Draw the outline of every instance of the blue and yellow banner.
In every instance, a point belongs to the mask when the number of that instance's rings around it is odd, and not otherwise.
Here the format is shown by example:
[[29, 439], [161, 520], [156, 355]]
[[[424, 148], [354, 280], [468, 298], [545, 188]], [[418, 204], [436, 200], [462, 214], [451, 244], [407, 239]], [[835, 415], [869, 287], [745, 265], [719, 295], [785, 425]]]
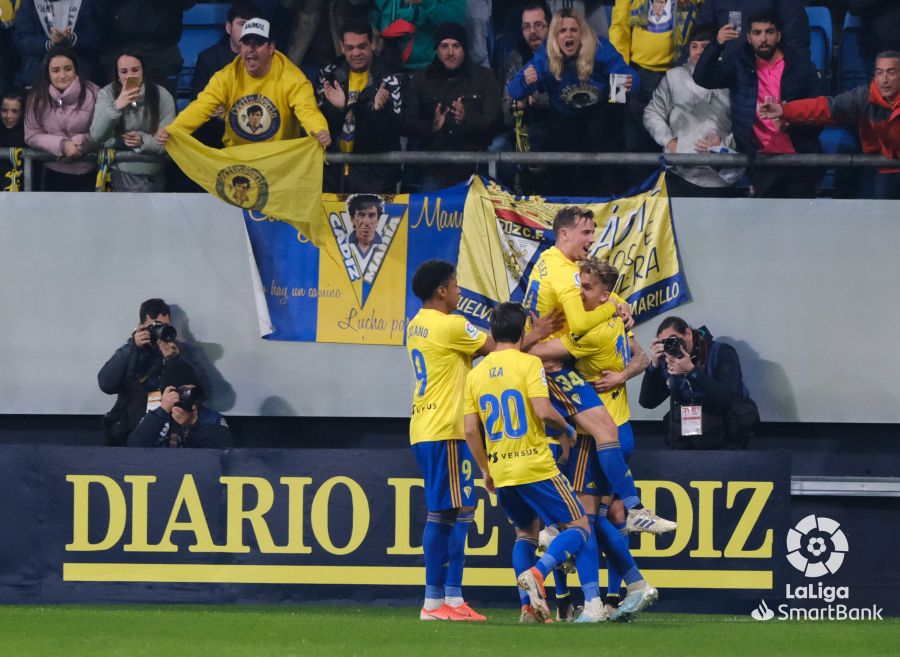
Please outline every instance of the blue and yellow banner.
[[458, 266], [458, 276], [462, 294], [459, 309], [474, 324], [487, 329], [491, 308], [497, 303], [509, 300], [522, 302], [531, 271], [543, 251], [554, 244], [552, 222], [556, 213], [565, 206], [576, 205], [592, 210], [596, 221], [595, 241], [589, 254], [607, 260], [618, 269], [620, 276], [614, 291], [631, 304], [635, 321], [640, 322], [672, 309], [689, 299], [689, 291], [681, 267], [672, 219], [671, 207], [663, 175], [657, 175], [632, 196], [608, 199], [517, 197], [498, 184], [474, 179], [467, 197]]
[[593, 209], [597, 222], [597, 239], [592, 253], [610, 260], [622, 274], [615, 290], [631, 303], [638, 322], [675, 307], [689, 297], [680, 266], [669, 201], [662, 176], [658, 176], [636, 195], [612, 199], [545, 199], [541, 197], [516, 197], [495, 183], [476, 178], [470, 182], [432, 194], [391, 195], [321, 195], [322, 213], [316, 225], [319, 249], [296, 226], [273, 220], [269, 213], [244, 211], [245, 221], [259, 278], [261, 328], [268, 339], [365, 344], [403, 345], [406, 325], [421, 306], [410, 289], [412, 275], [420, 263], [433, 257], [458, 262], [459, 280], [463, 293], [458, 310], [476, 325], [487, 327], [491, 310], [497, 302], [521, 300], [530, 271], [541, 252], [553, 244], [552, 219], [558, 208], [575, 202]]
[[411, 277], [420, 263], [432, 257], [457, 261], [463, 209], [468, 188], [464, 183], [431, 195], [321, 194], [323, 237], [319, 249], [302, 233], [263, 214], [244, 211], [244, 216], [267, 312], [260, 324], [270, 326], [269, 339], [364, 344], [399, 345], [404, 344], [406, 321], [416, 313], [420, 305], [411, 290]]

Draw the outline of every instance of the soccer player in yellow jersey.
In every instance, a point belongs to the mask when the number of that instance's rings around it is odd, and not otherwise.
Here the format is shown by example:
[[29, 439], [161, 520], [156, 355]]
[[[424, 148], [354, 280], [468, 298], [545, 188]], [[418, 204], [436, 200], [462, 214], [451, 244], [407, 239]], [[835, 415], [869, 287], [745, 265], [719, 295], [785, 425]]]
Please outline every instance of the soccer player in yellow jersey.
[[[553, 225], [556, 244], [541, 254], [530, 275], [524, 305], [539, 316], [561, 308], [565, 314], [566, 327], [551, 338], [569, 334], [580, 337], [618, 314], [629, 328], [632, 322], [629, 305], [610, 292], [607, 301], [590, 310], [586, 309], [581, 298], [581, 276], [577, 262], [589, 255], [596, 228], [592, 211], [571, 205], [560, 210], [554, 218]], [[637, 520], [646, 520], [644, 531], [671, 531], [676, 525], [660, 518], [642, 506], [631, 474], [621, 451], [616, 424], [597, 393], [575, 366], [565, 365], [548, 376], [551, 401], [560, 414], [594, 439], [600, 467], [613, 489]]]
[[[453, 264], [442, 260], [430, 260], [421, 264], [413, 276], [412, 290], [424, 305], [407, 326], [407, 346], [415, 377], [410, 433], [412, 449], [423, 474], [428, 515], [423, 536], [423, 546], [426, 568], [426, 588], [424, 605], [420, 613], [421, 620], [485, 620], [464, 602], [461, 590], [466, 536], [474, 518], [475, 495], [472, 458], [465, 441], [463, 427], [463, 387], [474, 356], [487, 354], [494, 349], [494, 341], [459, 315], [451, 314], [456, 310], [460, 294]], [[535, 321], [533, 330], [526, 339], [530, 345], [550, 335], [558, 326], [555, 317]]]
[[459, 289], [453, 263], [432, 259], [419, 266], [412, 279], [412, 290], [424, 305], [407, 326], [407, 348], [416, 379], [410, 423], [410, 439], [416, 459], [423, 473], [428, 513], [423, 536], [426, 577], [425, 601], [419, 617], [423, 620], [486, 620], [463, 601], [461, 590], [466, 535], [474, 518], [475, 486], [472, 459], [463, 437], [462, 390], [474, 356], [487, 354], [493, 349], [494, 341], [459, 315], [451, 314], [457, 308]]
[[245, 21], [240, 41], [240, 56], [213, 76], [198, 97], [184, 109], [168, 127], [157, 130], [156, 139], [161, 144], [167, 143], [170, 129], [182, 129], [191, 134], [224, 108], [226, 125], [223, 143], [227, 146], [300, 137], [300, 127], [326, 147], [331, 143], [327, 122], [317, 106], [312, 86], [303, 73], [281, 53], [276, 51], [274, 41], [269, 37], [270, 27], [269, 22], [259, 17]]
[[[576, 565], [585, 595], [585, 610], [576, 622], [598, 622], [606, 619], [598, 588], [598, 552], [588, 520], [571, 487], [554, 462], [546, 436], [544, 422], [573, 439], [575, 431], [550, 404], [544, 370], [539, 358], [521, 352], [527, 315], [520, 305], [505, 302], [494, 309], [491, 320], [491, 331], [496, 344], [495, 350], [468, 374], [465, 392], [465, 431], [467, 444], [484, 476], [487, 488], [496, 490], [499, 502], [516, 529], [517, 540], [514, 546], [513, 561], [519, 586], [527, 592], [531, 608], [540, 621], [550, 621], [543, 583], [547, 574], [570, 555], [576, 555]], [[554, 524], [563, 529], [535, 564], [534, 551], [541, 520], [548, 525]], [[656, 591], [641, 580], [645, 592], [643, 607], [656, 600]]]
[[[625, 382], [643, 371], [650, 364], [647, 357], [619, 317], [614, 317], [580, 336], [570, 334], [543, 342], [532, 348], [532, 353], [547, 359], [576, 358], [576, 369], [596, 388], [618, 427], [621, 448], [626, 460], [633, 451], [634, 437], [629, 423], [630, 413]], [[569, 477], [592, 521], [598, 540], [604, 553], [618, 552], [619, 559], [631, 560], [628, 548], [624, 506], [621, 500], [613, 497], [613, 492], [597, 461], [590, 436], [581, 435], [563, 473]], [[580, 268], [583, 303], [588, 311], [606, 302], [618, 279], [618, 271], [605, 261], [591, 257], [580, 262]], [[608, 583], [607, 612], [615, 619], [630, 608], [623, 603], [623, 612], [616, 611], [622, 572], [614, 564], [615, 559], [608, 559], [609, 578]], [[653, 521], [649, 525], [632, 527], [634, 532], [652, 528]], [[632, 514], [632, 521], [639, 516]]]

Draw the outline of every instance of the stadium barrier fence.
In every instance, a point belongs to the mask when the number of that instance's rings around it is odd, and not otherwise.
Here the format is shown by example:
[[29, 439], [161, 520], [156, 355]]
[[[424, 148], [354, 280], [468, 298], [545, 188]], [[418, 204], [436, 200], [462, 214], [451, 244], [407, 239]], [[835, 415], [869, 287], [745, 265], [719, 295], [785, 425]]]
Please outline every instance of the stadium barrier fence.
[[[496, 178], [495, 167], [499, 164], [532, 165], [640, 166], [705, 166], [744, 167], [751, 164], [755, 167], [833, 167], [842, 168], [898, 166], [898, 161], [878, 155], [856, 154], [810, 154], [750, 156], [738, 153], [721, 154], [615, 153], [575, 153], [553, 152], [529, 153], [511, 152], [397, 151], [384, 153], [362, 154], [327, 153], [326, 160], [328, 164], [362, 164], [411, 165], [457, 164], [486, 165], [490, 167], [489, 175]], [[24, 191], [34, 191], [33, 162], [47, 162], [57, 160], [51, 153], [33, 149], [23, 149], [24, 171]], [[167, 158], [125, 150], [116, 152], [116, 160], [120, 162], [158, 162]], [[87, 161], [94, 159], [89, 155], [80, 159]]]

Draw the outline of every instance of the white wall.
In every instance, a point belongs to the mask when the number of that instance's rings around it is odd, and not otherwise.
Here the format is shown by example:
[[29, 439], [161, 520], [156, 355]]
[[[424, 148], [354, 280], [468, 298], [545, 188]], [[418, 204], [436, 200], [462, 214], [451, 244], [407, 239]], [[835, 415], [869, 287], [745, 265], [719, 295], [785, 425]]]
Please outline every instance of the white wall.
[[[259, 339], [241, 213], [206, 195], [48, 194], [0, 194], [0, 414], [100, 414], [114, 402], [96, 388], [96, 372], [136, 326], [138, 306], [146, 297], [161, 296], [176, 307], [175, 325], [202, 345], [221, 377], [212, 405], [233, 415], [402, 417], [408, 414], [411, 380], [404, 348], [275, 342]], [[738, 349], [749, 386], [767, 421], [900, 422], [896, 350], [900, 310], [894, 290], [900, 277], [898, 203], [868, 201], [734, 201], [675, 200], [674, 217], [686, 275], [694, 300], [676, 311], [695, 326], [703, 323]], [[631, 390], [636, 419], [659, 418], [663, 412], [636, 408], [637, 387]], [[641, 344], [649, 345], [658, 319], [636, 331]]]

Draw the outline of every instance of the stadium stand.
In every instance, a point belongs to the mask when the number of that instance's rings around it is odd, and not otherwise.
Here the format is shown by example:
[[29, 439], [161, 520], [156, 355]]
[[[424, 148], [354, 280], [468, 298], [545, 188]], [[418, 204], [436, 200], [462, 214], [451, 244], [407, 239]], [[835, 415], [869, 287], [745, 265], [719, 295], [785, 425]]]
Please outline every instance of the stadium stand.
[[[847, 13], [844, 19], [837, 56], [839, 73], [832, 81], [831, 87], [837, 94], [870, 82], [873, 63], [865, 51], [863, 44], [865, 32], [860, 19]], [[810, 20], [812, 57], [821, 76], [822, 69], [819, 64], [824, 44], [831, 45], [831, 18], [827, 9], [823, 7], [808, 7], [806, 10]], [[820, 134], [820, 142], [825, 154], [847, 154], [860, 152], [858, 133], [854, 127], [826, 127]], [[851, 169], [837, 170], [832, 168], [827, 170], [820, 184], [820, 195], [844, 197], [852, 194], [859, 173]], [[830, 61], [830, 46], [828, 50]]]
[[870, 82], [873, 65], [873, 61], [871, 57], [866, 51], [863, 44], [865, 37], [863, 25], [860, 19], [848, 13], [844, 19], [840, 42], [840, 75], [838, 87], [838, 91], [845, 91]]
[[817, 7], [805, 7], [810, 26], [810, 47], [812, 59], [821, 78], [826, 80], [831, 90], [830, 82], [832, 75], [832, 20], [830, 11], [827, 7], [819, 6]]
[[184, 12], [184, 29], [179, 45], [184, 62], [178, 81], [178, 95], [177, 99], [179, 111], [185, 107], [189, 97], [192, 77], [197, 57], [200, 52], [213, 45], [222, 37], [230, 3], [211, 3], [209, 4], [198, 4]]

